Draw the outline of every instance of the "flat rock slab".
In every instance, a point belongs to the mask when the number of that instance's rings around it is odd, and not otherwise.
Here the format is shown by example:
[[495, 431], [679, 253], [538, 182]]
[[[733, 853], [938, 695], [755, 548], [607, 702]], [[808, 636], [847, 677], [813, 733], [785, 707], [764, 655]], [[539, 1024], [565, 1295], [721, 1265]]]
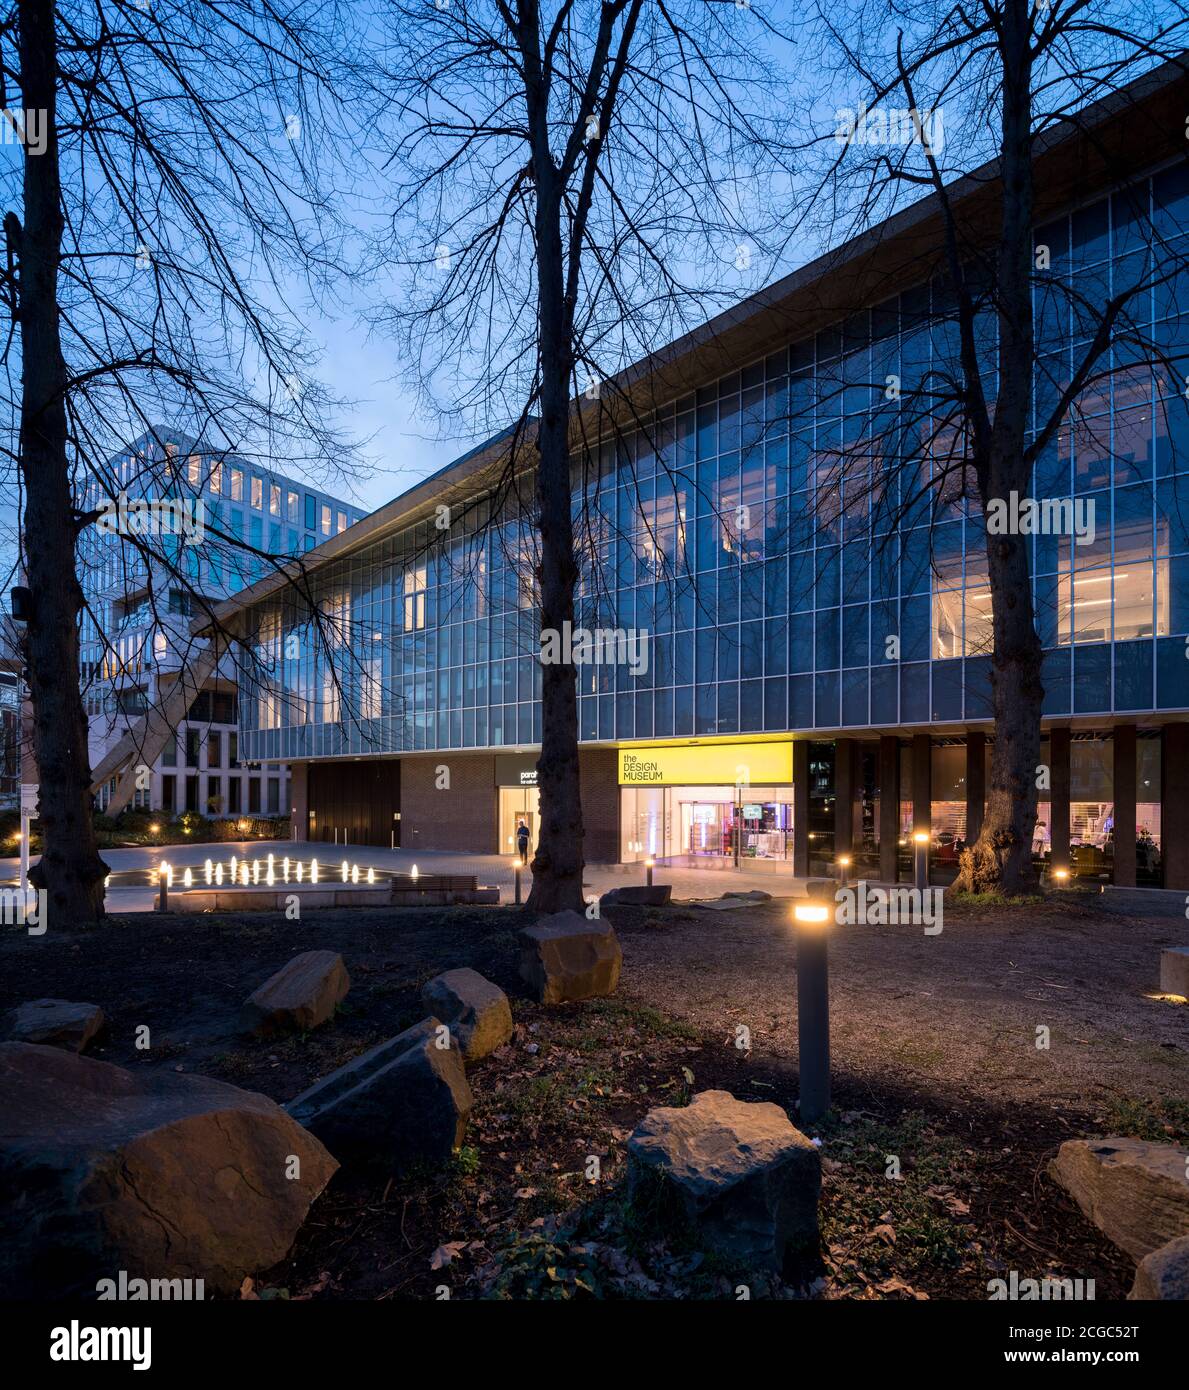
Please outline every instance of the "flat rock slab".
[[358, 1169], [397, 1174], [416, 1162], [444, 1163], [462, 1143], [473, 1101], [459, 1048], [453, 1044], [448, 1028], [436, 1018], [428, 1018], [334, 1071], [285, 1106], [289, 1113], [321, 1139], [338, 1159]]
[[1189, 998], [1189, 947], [1174, 947], [1161, 950], [1160, 971], [1160, 989], [1162, 993]]
[[269, 1098], [208, 1078], [148, 1068], [132, 1071], [53, 1048], [20, 1043], [0, 1044], [0, 1222], [8, 1232], [0, 1247], [0, 1293], [5, 1297], [94, 1296], [96, 1280], [119, 1275], [147, 1279], [202, 1278], [208, 1291], [234, 1293], [246, 1275], [274, 1264], [287, 1254], [312, 1202], [322, 1191], [338, 1166], [322, 1146]]
[[1050, 1166], [1050, 1175], [1074, 1197], [1083, 1212], [1110, 1240], [1138, 1261], [1175, 1238], [1189, 1235], [1189, 1182], [1186, 1178], [1187, 1154], [1176, 1146], [1120, 1137], [1065, 1141]]
[[261, 1037], [293, 1032], [307, 1032], [328, 1021], [350, 988], [350, 979], [340, 954], [327, 950], [314, 950], [297, 955], [259, 987], [241, 1006], [238, 1029], [243, 1033]]
[[543, 917], [535, 924], [520, 931], [521, 948], [520, 975], [538, 1000], [545, 1003], [572, 1001], [612, 995], [617, 987], [622, 964], [622, 952], [616, 934], [609, 923], [570, 910]]
[[600, 899], [601, 905], [650, 906], [664, 906], [670, 902], [672, 893], [672, 884], [644, 885], [626, 885], [614, 888], [603, 894]]
[[14, 1008], [8, 1016], [8, 1040], [57, 1047], [81, 1053], [104, 1027], [103, 1011], [97, 1005], [52, 999], [39, 999]]
[[1140, 1261], [1133, 1286], [1128, 1295], [1128, 1300], [1165, 1301], [1189, 1301], [1189, 1236], [1183, 1236], [1151, 1252]]
[[460, 968], [445, 972], [431, 979], [423, 988], [421, 997], [427, 1013], [447, 1025], [466, 1062], [478, 1061], [512, 1039], [513, 1023], [509, 1002], [504, 992], [473, 969]]
[[629, 1191], [642, 1216], [654, 1211], [662, 1225], [669, 1221], [686, 1226], [707, 1245], [743, 1267], [760, 1268], [778, 1273], [818, 1256], [818, 1212], [821, 1178], [820, 1155], [815, 1145], [791, 1123], [782, 1107], [769, 1102], [743, 1102], [724, 1091], [708, 1091], [697, 1094], [688, 1107], [662, 1107], [648, 1113], [628, 1141]]

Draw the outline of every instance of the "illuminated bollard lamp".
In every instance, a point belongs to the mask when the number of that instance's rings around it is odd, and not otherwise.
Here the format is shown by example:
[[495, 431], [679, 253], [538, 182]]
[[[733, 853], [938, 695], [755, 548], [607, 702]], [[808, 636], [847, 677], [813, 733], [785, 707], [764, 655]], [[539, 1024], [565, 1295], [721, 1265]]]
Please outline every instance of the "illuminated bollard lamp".
[[928, 886], [928, 850], [930, 837], [928, 833], [923, 831], [917, 831], [913, 833], [914, 853], [914, 870], [915, 888], [922, 891], [926, 890]]
[[654, 858], [648, 857], [644, 862], [646, 874], [646, 886], [650, 888], [653, 887], [653, 873], [655, 862]]
[[800, 1084], [799, 1117], [806, 1122], [814, 1122], [826, 1114], [830, 1106], [830, 1070], [828, 957], [829, 936], [834, 922], [834, 904], [818, 899], [808, 899], [794, 907], [797, 948], [798, 1033]]
[[523, 865], [522, 860], [518, 857], [513, 861], [514, 875], [514, 905], [522, 905], [522, 885], [521, 874]]
[[849, 883], [849, 872], [852, 858], [848, 855], [839, 855], [836, 860], [836, 864], [838, 872], [838, 878], [840, 886], [846, 888]]

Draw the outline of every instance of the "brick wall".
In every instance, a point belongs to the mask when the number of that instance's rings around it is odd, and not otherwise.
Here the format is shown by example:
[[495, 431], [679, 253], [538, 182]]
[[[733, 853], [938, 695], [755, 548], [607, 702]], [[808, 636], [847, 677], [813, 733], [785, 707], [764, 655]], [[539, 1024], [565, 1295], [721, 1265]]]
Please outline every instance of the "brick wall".
[[615, 749], [579, 750], [582, 809], [585, 837], [584, 856], [587, 863], [614, 863], [620, 860], [620, 799], [618, 781], [618, 755]]
[[[401, 758], [401, 848], [414, 850], [421, 849], [489, 854], [496, 852], [498, 796], [495, 786], [494, 755], [448, 752], [424, 757]], [[437, 788], [438, 767], [448, 767], [450, 780], [448, 789]]]

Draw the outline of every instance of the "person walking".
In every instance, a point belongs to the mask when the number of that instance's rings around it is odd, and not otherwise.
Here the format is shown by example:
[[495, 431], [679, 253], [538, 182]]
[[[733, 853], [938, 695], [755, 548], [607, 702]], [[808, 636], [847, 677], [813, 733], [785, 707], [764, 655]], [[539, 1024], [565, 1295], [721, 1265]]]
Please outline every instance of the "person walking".
[[531, 838], [529, 828], [525, 820], [521, 817], [516, 830], [516, 842], [518, 855], [522, 862], [527, 864], [529, 847]]

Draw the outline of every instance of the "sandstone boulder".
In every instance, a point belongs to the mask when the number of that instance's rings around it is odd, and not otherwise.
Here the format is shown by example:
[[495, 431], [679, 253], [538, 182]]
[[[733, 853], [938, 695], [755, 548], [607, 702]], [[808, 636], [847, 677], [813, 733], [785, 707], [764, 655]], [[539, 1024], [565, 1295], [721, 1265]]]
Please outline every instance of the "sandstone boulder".
[[146, 1068], [132, 1071], [49, 1047], [10, 1042], [0, 1045], [0, 1210], [6, 1235], [0, 1246], [0, 1295], [5, 1297], [94, 1296], [96, 1281], [125, 1271], [133, 1278], [202, 1278], [208, 1292], [234, 1292], [245, 1276], [285, 1257], [310, 1207], [338, 1166], [324, 1148], [269, 1098], [208, 1078]]
[[104, 1027], [103, 1011], [97, 1005], [52, 999], [39, 999], [17, 1007], [8, 1015], [8, 1040], [59, 1047], [81, 1054]]
[[1160, 967], [1160, 989], [1162, 993], [1189, 998], [1189, 947], [1175, 947], [1162, 949]]
[[687, 1108], [659, 1108], [648, 1113], [628, 1141], [629, 1189], [633, 1201], [643, 1212], [654, 1211], [661, 1220], [685, 1225], [708, 1246], [743, 1266], [781, 1273], [817, 1257], [821, 1165], [817, 1147], [792, 1124], [782, 1108], [770, 1102], [742, 1102], [723, 1090], [698, 1093]]
[[318, 1136], [341, 1161], [359, 1169], [397, 1173], [416, 1161], [445, 1162], [462, 1143], [473, 1102], [460, 1051], [445, 1025], [435, 1018], [428, 1018], [399, 1035], [384, 1042], [324, 1078], [285, 1106], [291, 1115]]
[[288, 1032], [308, 1032], [330, 1019], [350, 988], [350, 979], [340, 954], [328, 950], [315, 950], [298, 954], [260, 986], [242, 1005], [239, 1020], [240, 1031], [260, 1038]]
[[422, 989], [422, 1000], [427, 1013], [447, 1024], [466, 1062], [475, 1062], [511, 1040], [513, 1027], [510, 1005], [505, 993], [473, 969], [460, 968], [445, 972], [433, 978]]
[[1084, 1214], [1116, 1244], [1138, 1261], [1176, 1237], [1189, 1235], [1189, 1183], [1186, 1179], [1186, 1154], [1175, 1146], [1128, 1138], [1112, 1137], [1065, 1141], [1050, 1166], [1050, 1175], [1074, 1197]]
[[1189, 1301], [1189, 1235], [1174, 1240], [1150, 1253], [1139, 1263], [1134, 1284], [1128, 1295], [1128, 1300]]
[[616, 934], [609, 923], [570, 910], [543, 917], [535, 925], [520, 930], [521, 944], [520, 975], [540, 1002], [553, 1003], [612, 995], [617, 987], [622, 963], [622, 953]]

